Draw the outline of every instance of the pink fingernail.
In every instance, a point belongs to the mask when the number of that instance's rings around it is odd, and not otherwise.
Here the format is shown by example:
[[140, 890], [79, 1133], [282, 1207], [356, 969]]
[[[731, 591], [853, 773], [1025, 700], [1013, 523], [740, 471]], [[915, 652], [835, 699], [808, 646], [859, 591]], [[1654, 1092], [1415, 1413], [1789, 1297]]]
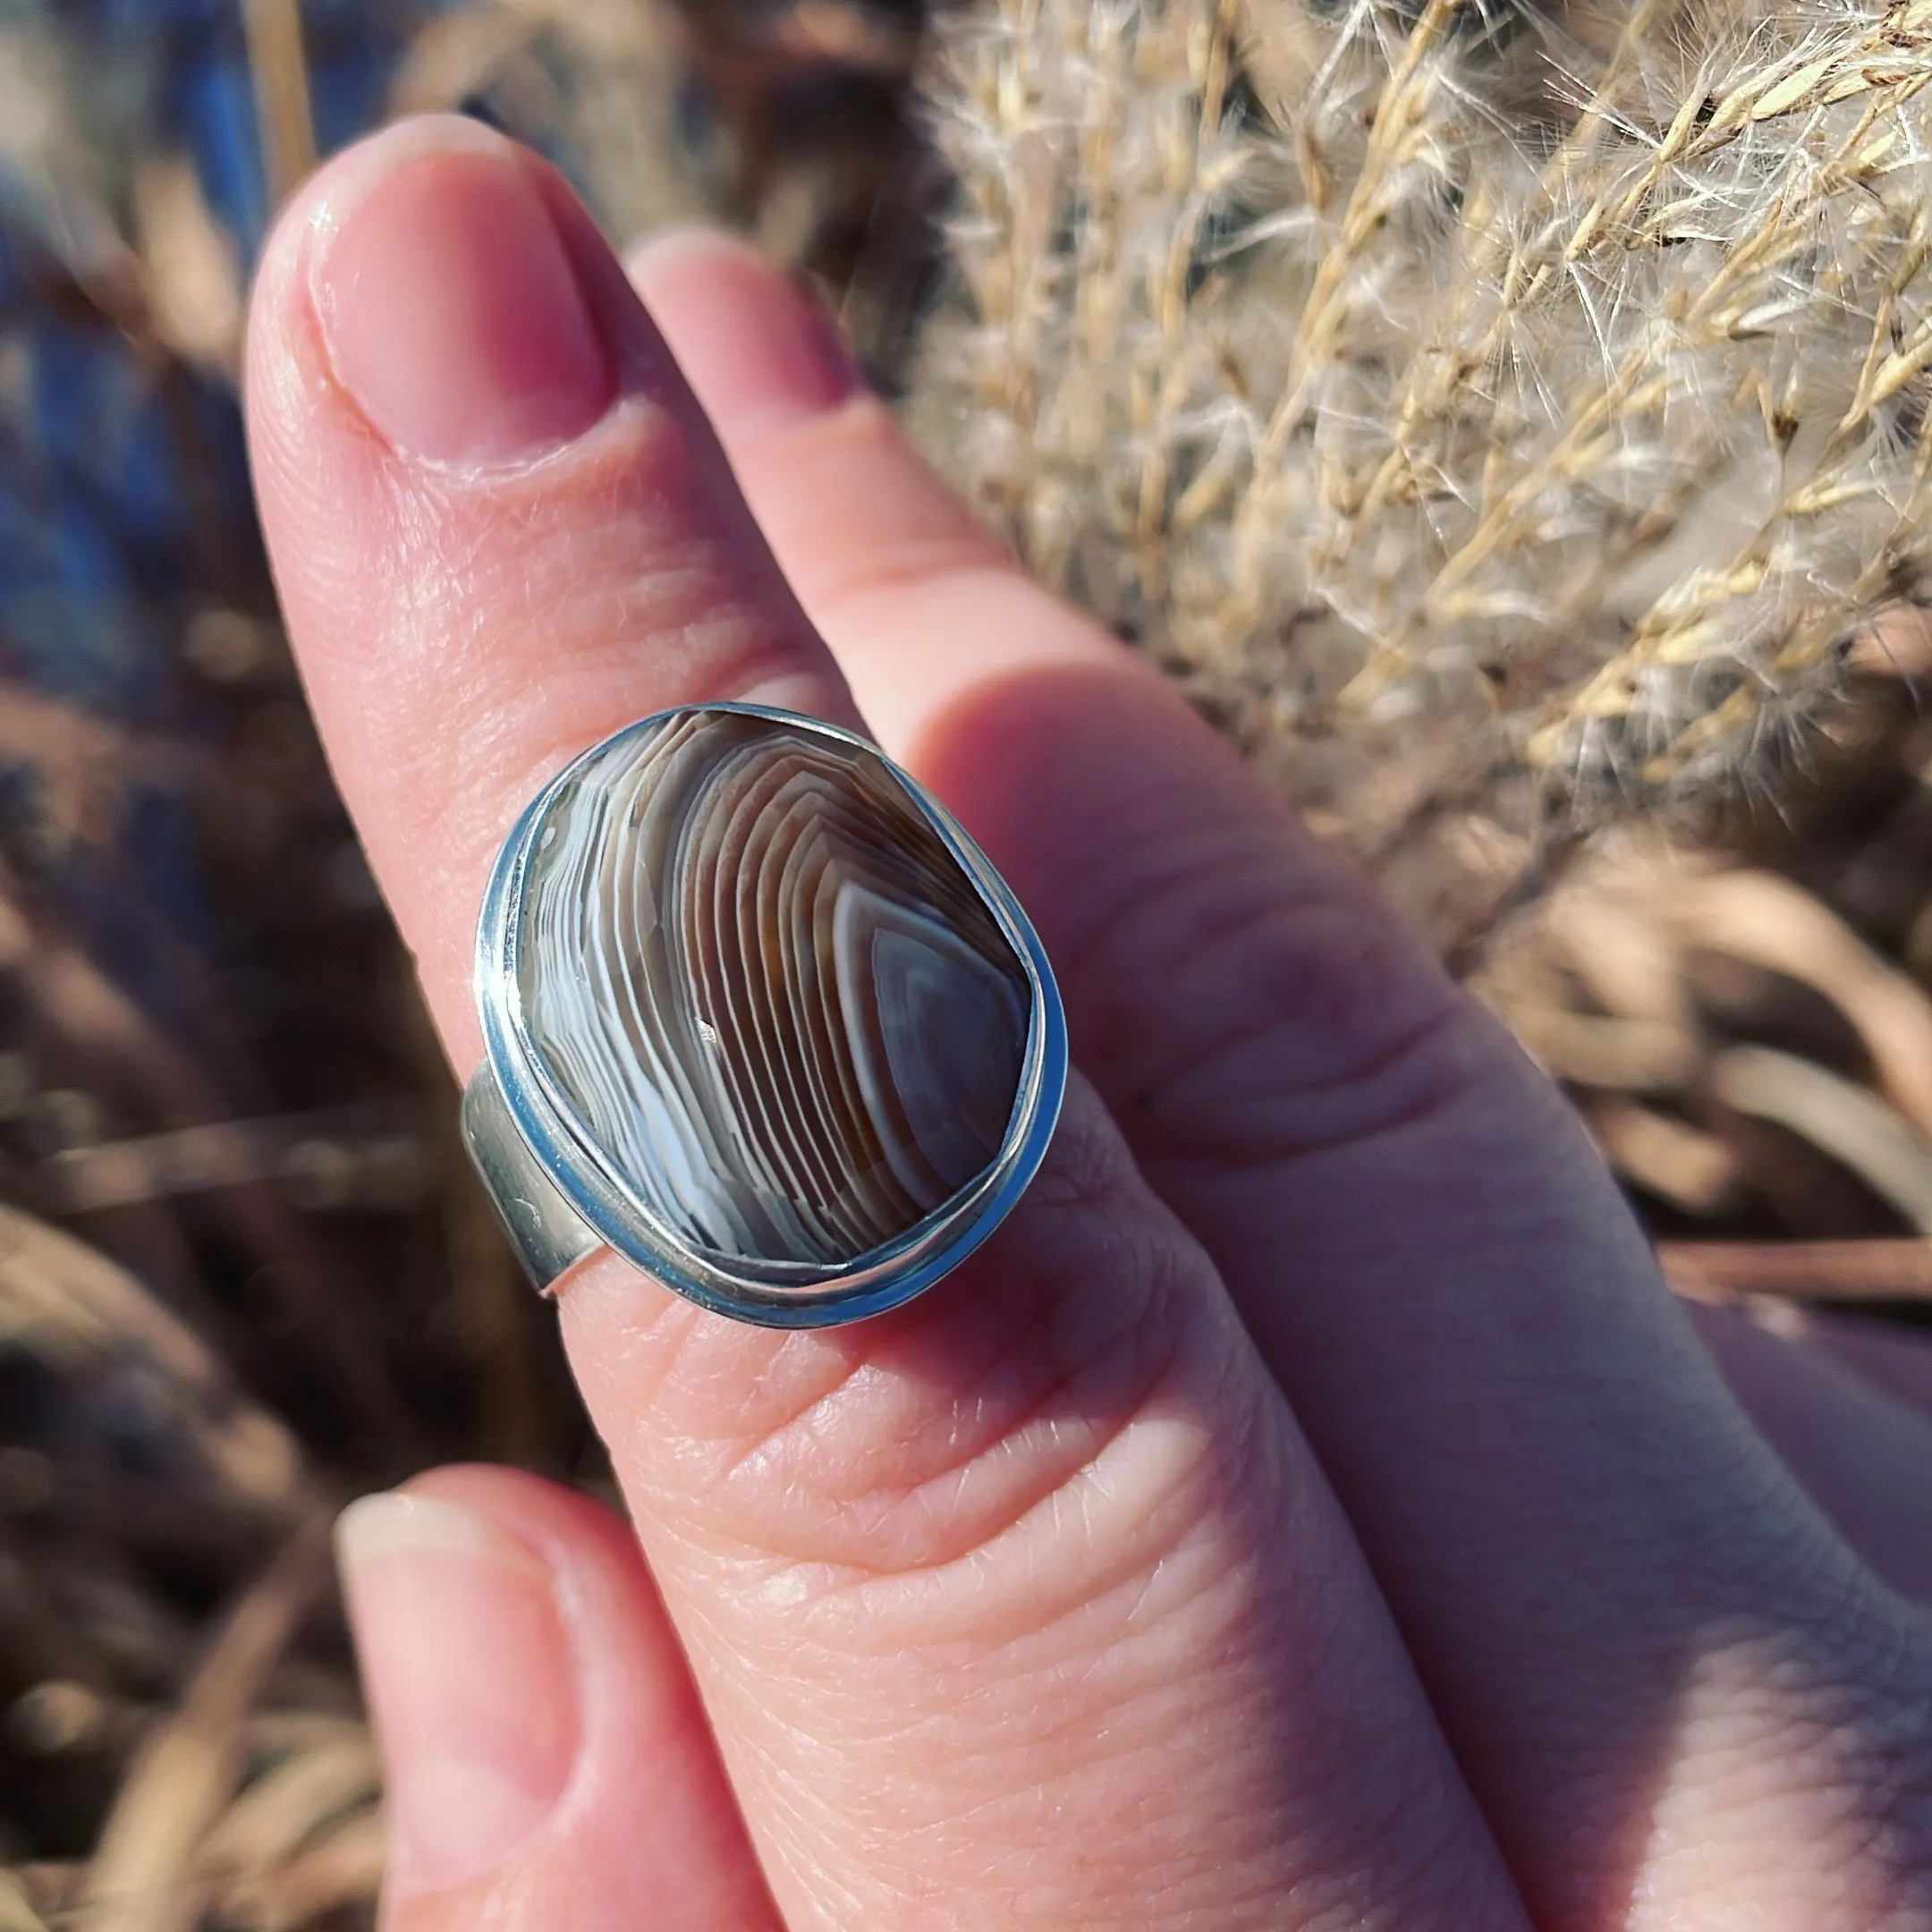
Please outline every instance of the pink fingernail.
[[554, 1810], [569, 1777], [580, 1734], [576, 1676], [548, 1566], [530, 1544], [473, 1511], [437, 1499], [397, 1493], [367, 1497], [349, 1506], [337, 1528], [338, 1555], [365, 1683], [386, 1766], [390, 1838], [389, 1892], [395, 1897], [445, 1891], [501, 1863], [536, 1832]]
[[866, 386], [863, 375], [831, 318], [807, 291], [782, 277], [744, 245], [708, 230], [673, 231], [652, 239], [633, 258], [640, 284], [654, 302], [661, 292], [677, 302], [680, 315], [678, 358], [716, 422], [732, 435], [765, 432], [836, 407]]
[[419, 131], [404, 128], [379, 137], [318, 211], [320, 233], [309, 267], [316, 306], [336, 374], [374, 427], [402, 453], [444, 463], [492, 465], [524, 459], [586, 430], [609, 405], [615, 379], [569, 256], [530, 168], [509, 143], [479, 129], [424, 151]]

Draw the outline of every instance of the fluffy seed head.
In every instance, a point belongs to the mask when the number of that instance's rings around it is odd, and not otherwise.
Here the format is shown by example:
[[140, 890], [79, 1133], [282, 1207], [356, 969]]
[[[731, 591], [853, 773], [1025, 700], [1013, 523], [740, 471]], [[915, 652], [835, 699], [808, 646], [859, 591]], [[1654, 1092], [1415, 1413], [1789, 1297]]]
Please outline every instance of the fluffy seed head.
[[936, 454], [1049, 580], [1146, 646], [1448, 939], [1524, 885], [1538, 854], [1612, 818], [1766, 783], [1829, 713], [1846, 646], [1932, 572], [1926, 514], [1932, 418], [1932, 0], [1002, 0], [952, 30], [932, 90], [934, 117], [960, 186], [950, 240], [958, 295], [931, 331], [911, 413]]

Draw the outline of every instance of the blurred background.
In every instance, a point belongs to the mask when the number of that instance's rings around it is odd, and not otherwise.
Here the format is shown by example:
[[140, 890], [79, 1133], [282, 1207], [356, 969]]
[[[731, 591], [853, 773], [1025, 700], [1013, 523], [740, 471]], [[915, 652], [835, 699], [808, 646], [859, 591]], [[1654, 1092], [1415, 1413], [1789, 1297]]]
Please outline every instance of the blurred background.
[[[558, 1361], [550, 1315], [515, 1275], [460, 1154], [452, 1087], [319, 753], [278, 627], [250, 502], [234, 381], [248, 275], [275, 208], [316, 159], [393, 114], [434, 106], [480, 114], [549, 154], [618, 239], [696, 216], [740, 226], [816, 285], [942, 462], [971, 399], [919, 381], [922, 337], [950, 301], [944, 219], [954, 190], [916, 101], [928, 23], [919, 0], [0, 0], [0, 1932], [365, 1928], [381, 1863], [377, 1779], [326, 1565], [326, 1524], [345, 1498], [447, 1458], [503, 1458], [598, 1488], [605, 1472]], [[1689, 850], [1640, 822], [1449, 928], [1413, 875], [1406, 903], [1576, 1097], [1689, 1292], [1781, 1310], [1822, 1296], [1910, 1322], [1932, 1289], [1932, 736], [1911, 695], [1919, 635], [1909, 625], [1853, 662], [1828, 743], [1776, 792], [1733, 801]], [[1265, 767], [1287, 756], [1252, 691], [1209, 708]], [[1464, 869], [1482, 873], [1484, 819], [1452, 824]]]

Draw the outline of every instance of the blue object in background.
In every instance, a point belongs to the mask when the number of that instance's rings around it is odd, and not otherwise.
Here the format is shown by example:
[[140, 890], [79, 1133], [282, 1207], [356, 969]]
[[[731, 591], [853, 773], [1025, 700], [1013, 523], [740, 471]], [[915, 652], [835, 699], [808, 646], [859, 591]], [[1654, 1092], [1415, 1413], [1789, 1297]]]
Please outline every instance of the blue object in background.
[[[58, 170], [22, 173], [0, 142], [0, 707], [8, 684], [150, 737], [206, 744], [220, 722], [177, 671], [180, 641], [197, 611], [219, 606], [267, 615], [267, 584], [250, 496], [238, 400], [230, 383], [131, 339], [86, 284], [99, 267], [63, 258], [77, 234]], [[73, 142], [93, 139], [107, 175], [128, 157], [173, 153], [189, 157], [208, 207], [250, 267], [272, 219], [240, 0], [86, 0], [27, 16], [24, 30], [54, 38], [80, 110]], [[218, 933], [199, 877], [191, 804], [178, 786], [131, 780], [113, 851], [40, 849], [36, 872], [91, 954], [166, 1028], [206, 1034], [166, 959], [219, 952], [237, 935]], [[370, 8], [360, 0], [305, 0], [302, 26], [318, 146], [327, 153], [376, 123], [408, 37], [439, 6]], [[32, 751], [14, 732], [0, 755], [0, 814], [14, 848], [34, 852]], [[123, 205], [104, 211], [115, 226], [127, 219]], [[109, 187], [125, 204], [129, 182]]]

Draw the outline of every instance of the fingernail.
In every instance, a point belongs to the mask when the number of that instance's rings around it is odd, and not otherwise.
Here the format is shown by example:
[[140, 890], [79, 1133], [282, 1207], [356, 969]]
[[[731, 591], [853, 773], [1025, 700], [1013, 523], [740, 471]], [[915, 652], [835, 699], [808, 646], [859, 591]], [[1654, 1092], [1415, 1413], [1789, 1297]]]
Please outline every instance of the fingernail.
[[668, 318], [675, 309], [678, 360], [712, 418], [727, 435], [769, 430], [835, 407], [865, 387], [864, 377], [831, 318], [812, 294], [785, 278], [745, 245], [708, 230], [677, 230], [655, 237], [632, 256], [634, 278], [650, 306]]
[[615, 381], [566, 248], [532, 174], [510, 144], [479, 131], [405, 159], [421, 138], [408, 127], [383, 138], [345, 168], [341, 191], [324, 197], [309, 270], [316, 308], [336, 375], [376, 428], [401, 453], [441, 463], [487, 465], [516, 462], [580, 434], [605, 411]]
[[550, 1817], [565, 1786], [576, 1750], [579, 1726], [576, 1674], [548, 1567], [530, 1544], [477, 1513], [439, 1499], [395, 1493], [365, 1497], [348, 1507], [337, 1525], [338, 1556], [369, 1701], [385, 1761], [390, 1837], [388, 1888], [395, 1897], [445, 1891], [501, 1863]]

